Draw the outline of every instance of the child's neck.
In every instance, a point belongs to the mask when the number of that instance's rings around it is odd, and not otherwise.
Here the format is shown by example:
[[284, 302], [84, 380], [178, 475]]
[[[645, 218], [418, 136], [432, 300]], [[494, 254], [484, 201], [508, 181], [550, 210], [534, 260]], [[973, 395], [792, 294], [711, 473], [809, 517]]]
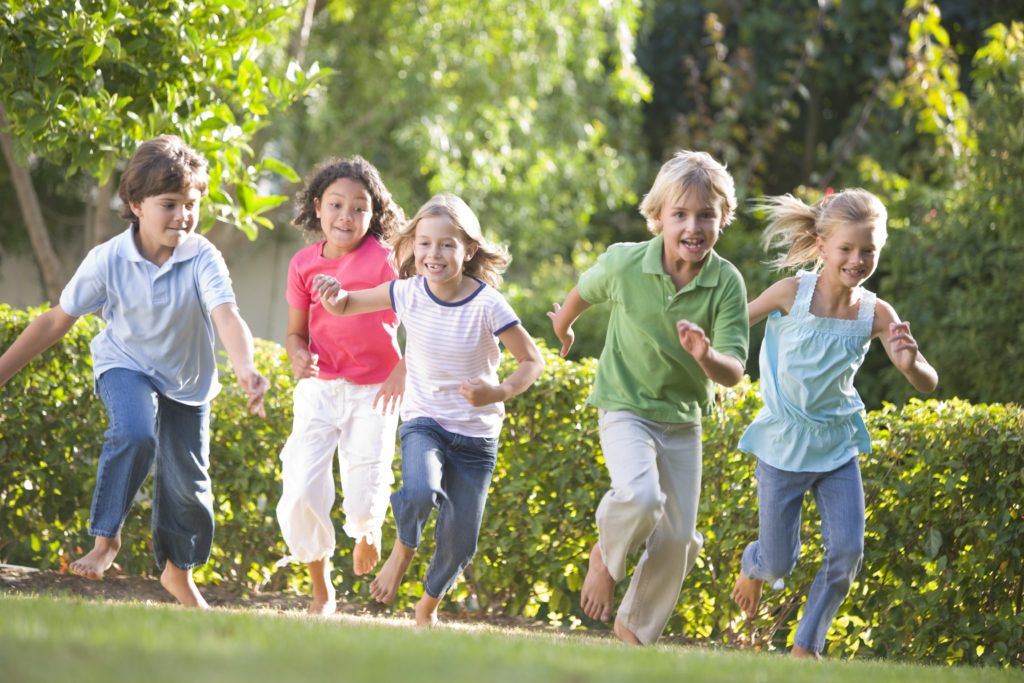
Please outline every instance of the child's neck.
[[849, 320], [854, 320], [858, 319], [861, 294], [858, 288], [851, 288], [819, 276], [810, 303], [810, 311], [814, 316], [822, 318], [833, 318]]
[[457, 278], [442, 282], [433, 282], [428, 278], [426, 278], [426, 285], [433, 296], [439, 300], [451, 303], [463, 300], [475, 291], [479, 284], [475, 279], [462, 272]]

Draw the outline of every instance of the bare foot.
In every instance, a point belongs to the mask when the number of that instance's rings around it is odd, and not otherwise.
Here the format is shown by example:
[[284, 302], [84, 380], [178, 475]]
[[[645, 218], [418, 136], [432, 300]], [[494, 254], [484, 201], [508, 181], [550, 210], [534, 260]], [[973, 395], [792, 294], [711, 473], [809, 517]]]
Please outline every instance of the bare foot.
[[598, 544], [594, 543], [591, 551], [588, 569], [581, 592], [581, 606], [585, 614], [591, 618], [607, 622], [612, 618], [612, 606], [614, 598], [615, 581], [609, 572], [603, 560]]
[[625, 626], [623, 622], [616, 616], [614, 623], [614, 632], [617, 638], [623, 643], [636, 646], [642, 646], [641, 642], [635, 634]]
[[119, 534], [116, 538], [108, 538], [99, 536], [95, 537], [94, 548], [84, 556], [72, 562], [69, 567], [73, 573], [93, 580], [101, 579], [106, 571], [112, 564], [121, 546], [121, 539]]
[[204, 609], [209, 609], [209, 606], [198, 590], [194, 582], [191, 570], [183, 570], [176, 567], [172, 562], [168, 560], [160, 578], [161, 585], [179, 601], [183, 606]]
[[336, 596], [335, 589], [331, 580], [331, 562], [325, 559], [308, 563], [307, 567], [313, 588], [312, 601], [308, 610], [308, 614], [326, 617], [334, 613], [336, 609]]
[[440, 598], [433, 598], [425, 593], [415, 606], [415, 618], [417, 627], [426, 628], [436, 626], [438, 622], [437, 609], [440, 602]]
[[821, 660], [821, 654], [807, 650], [799, 646], [794, 645], [791, 650], [790, 657], [797, 658], [806, 659]]
[[762, 593], [764, 582], [761, 580], [749, 579], [741, 569], [736, 581], [732, 594], [733, 599], [743, 611], [748, 619], [752, 619], [756, 616], [757, 609]]
[[368, 542], [365, 536], [356, 543], [353, 552], [353, 570], [356, 575], [363, 575], [369, 572], [376, 566], [380, 559], [380, 549], [377, 544]]
[[379, 573], [370, 584], [370, 595], [379, 602], [386, 603], [393, 601], [399, 589], [413, 557], [416, 549], [408, 547], [396, 540], [394, 547]]

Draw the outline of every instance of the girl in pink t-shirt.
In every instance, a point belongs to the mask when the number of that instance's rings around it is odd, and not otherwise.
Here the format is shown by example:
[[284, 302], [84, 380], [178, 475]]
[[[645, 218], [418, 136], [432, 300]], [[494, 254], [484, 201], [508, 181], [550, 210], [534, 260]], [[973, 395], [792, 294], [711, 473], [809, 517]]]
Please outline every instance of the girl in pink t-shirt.
[[299, 214], [291, 223], [319, 241], [300, 250], [290, 261], [287, 290], [289, 311], [286, 348], [297, 382], [293, 395], [294, 420], [292, 432], [281, 453], [283, 490], [276, 512], [290, 555], [281, 562], [296, 561], [306, 563], [314, 592], [309, 612], [326, 616], [335, 610], [335, 592], [331, 579], [331, 560], [335, 547], [335, 530], [330, 517], [335, 497], [332, 463], [337, 450], [345, 516], [344, 532], [357, 541], [353, 553], [353, 569], [358, 576], [373, 570], [380, 558], [381, 530], [389, 502], [398, 415], [396, 410], [404, 392], [405, 371], [396, 338], [397, 320], [394, 312], [384, 311], [343, 318], [325, 311], [313, 283], [314, 275], [327, 272], [353, 290], [370, 287], [395, 279], [396, 273], [386, 240], [406, 220], [403, 211], [392, 199], [375, 168], [357, 155], [347, 160], [331, 159], [317, 167], [296, 199]]

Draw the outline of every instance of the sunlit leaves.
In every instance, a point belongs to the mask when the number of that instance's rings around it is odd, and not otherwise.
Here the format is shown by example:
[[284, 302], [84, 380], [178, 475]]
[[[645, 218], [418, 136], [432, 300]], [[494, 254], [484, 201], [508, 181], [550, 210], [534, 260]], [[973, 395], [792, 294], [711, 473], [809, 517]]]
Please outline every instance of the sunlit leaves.
[[[115, 160], [126, 159], [140, 141], [164, 133], [178, 133], [211, 161], [212, 210], [203, 214], [205, 227], [217, 219], [238, 226], [254, 237], [259, 214], [283, 201], [282, 196], [257, 197], [260, 178], [249, 144], [255, 132], [267, 125], [271, 113], [288, 107], [318, 85], [325, 71], [290, 67], [289, 78], [265, 70], [260, 63], [265, 47], [291, 29], [293, 2], [225, 0], [214, 5], [202, 0], [190, 2], [135, 2], [79, 3], [68, 1], [22, 3], [0, 19], [0, 91], [12, 125], [10, 131], [20, 158], [40, 157], [65, 169], [69, 176], [82, 172], [105, 182], [114, 170]], [[247, 201], [240, 201], [234, 190], [245, 187]]]

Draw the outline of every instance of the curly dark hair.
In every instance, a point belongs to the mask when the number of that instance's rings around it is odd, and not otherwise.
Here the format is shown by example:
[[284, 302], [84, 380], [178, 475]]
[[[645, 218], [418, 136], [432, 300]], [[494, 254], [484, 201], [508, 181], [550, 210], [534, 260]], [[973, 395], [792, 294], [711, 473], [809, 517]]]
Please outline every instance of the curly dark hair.
[[406, 219], [403, 209], [395, 202], [383, 182], [377, 169], [365, 159], [357, 155], [349, 159], [331, 158], [317, 165], [307, 178], [304, 188], [297, 193], [295, 199], [298, 215], [291, 221], [292, 225], [303, 231], [311, 241], [319, 240], [324, 235], [316, 211], [316, 202], [322, 199], [324, 193], [331, 184], [342, 178], [348, 178], [362, 183], [370, 194], [373, 212], [368, 232], [384, 243], [403, 225]]

